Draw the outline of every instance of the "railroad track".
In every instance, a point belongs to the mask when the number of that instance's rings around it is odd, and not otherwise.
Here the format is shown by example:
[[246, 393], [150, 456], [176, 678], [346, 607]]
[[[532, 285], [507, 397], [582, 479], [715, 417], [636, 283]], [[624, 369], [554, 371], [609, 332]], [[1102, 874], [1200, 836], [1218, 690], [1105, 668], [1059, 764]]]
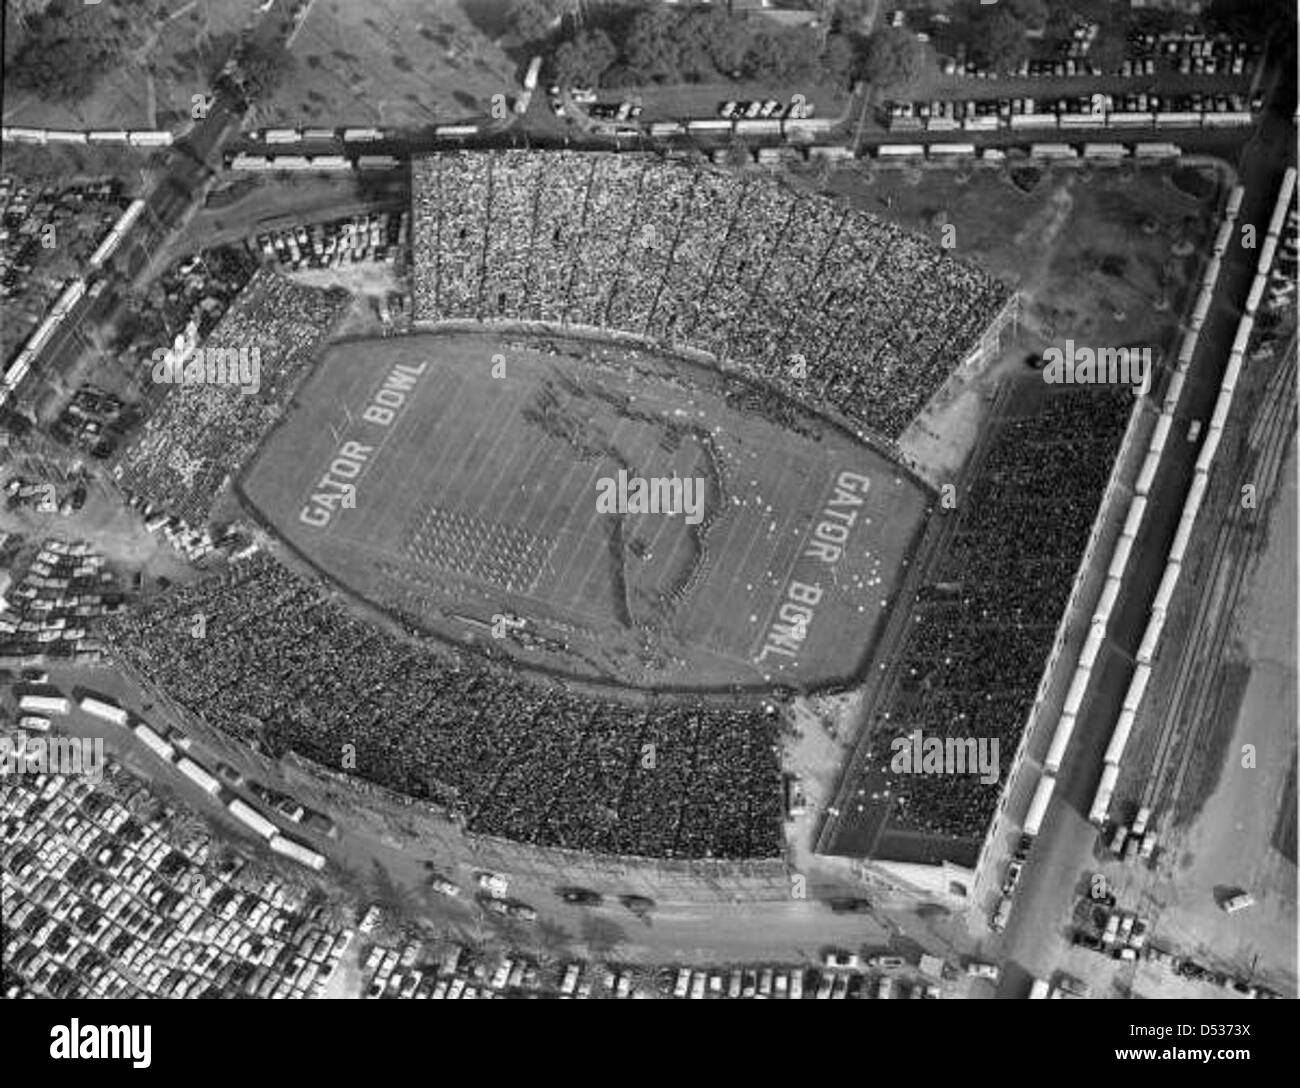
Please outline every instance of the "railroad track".
[[[1205, 588], [1201, 593], [1181, 656], [1152, 765], [1141, 802], [1155, 810], [1172, 812], [1183, 792], [1194, 753], [1201, 749], [1212, 716], [1209, 712], [1219, 691], [1217, 672], [1229, 641], [1235, 609], [1252, 564], [1248, 560], [1260, 551], [1264, 538], [1257, 517], [1249, 517], [1234, 497], [1224, 514], [1208, 556], [1203, 560], [1198, 580]], [[1253, 484], [1260, 499], [1273, 492], [1295, 425], [1296, 399], [1296, 360], [1293, 342], [1288, 345], [1286, 359], [1269, 379], [1262, 393], [1260, 409], [1245, 439], [1252, 453], [1230, 472], [1227, 492], [1237, 497], [1246, 483]]]

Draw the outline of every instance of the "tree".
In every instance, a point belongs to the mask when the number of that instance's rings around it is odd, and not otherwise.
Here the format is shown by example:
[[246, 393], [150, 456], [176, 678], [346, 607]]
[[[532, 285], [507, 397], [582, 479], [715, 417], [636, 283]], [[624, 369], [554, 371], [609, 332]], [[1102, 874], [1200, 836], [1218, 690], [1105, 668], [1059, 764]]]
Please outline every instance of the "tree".
[[522, 41], [528, 43], [538, 42], [548, 37], [557, 25], [565, 7], [563, 0], [511, 0], [506, 17], [507, 27]]
[[99, 76], [119, 64], [125, 41], [116, 20], [106, 18], [93, 6], [87, 6], [75, 0], [53, 0], [45, 10], [30, 17], [27, 24], [28, 33], [6, 74], [17, 86], [37, 92], [41, 97], [61, 102], [79, 99], [90, 92]]
[[1043, 29], [1047, 23], [1049, 12], [1046, 0], [1008, 0], [1007, 8], [1026, 28]]
[[640, 74], [644, 80], [659, 82], [676, 82], [681, 79], [678, 62], [679, 44], [676, 31], [679, 20], [675, 12], [666, 7], [657, 6], [641, 10], [632, 18], [624, 44], [624, 53], [628, 66]]
[[1008, 10], [1000, 8], [985, 19], [977, 20], [973, 25], [974, 37], [971, 44], [972, 53], [978, 60], [991, 69], [1004, 72], [1012, 70], [1027, 58], [1029, 50], [1025, 34], [1025, 26]]
[[611, 67], [619, 54], [605, 31], [581, 31], [574, 39], [562, 43], [555, 52], [554, 63], [557, 82], [573, 86], [589, 86], [597, 84], [606, 70]]
[[296, 65], [296, 59], [282, 42], [266, 43], [258, 42], [251, 45], [240, 60], [244, 91], [250, 101], [268, 96], [274, 92], [286, 75], [291, 74]]
[[832, 82], [838, 85], [846, 85], [851, 77], [855, 61], [855, 51], [851, 40], [844, 34], [832, 34], [828, 38], [820, 60], [822, 70]]
[[878, 89], [897, 89], [915, 82], [924, 75], [931, 61], [931, 55], [926, 45], [918, 40], [911, 32], [901, 28], [884, 28], [872, 34], [868, 41], [863, 63], [863, 77]]

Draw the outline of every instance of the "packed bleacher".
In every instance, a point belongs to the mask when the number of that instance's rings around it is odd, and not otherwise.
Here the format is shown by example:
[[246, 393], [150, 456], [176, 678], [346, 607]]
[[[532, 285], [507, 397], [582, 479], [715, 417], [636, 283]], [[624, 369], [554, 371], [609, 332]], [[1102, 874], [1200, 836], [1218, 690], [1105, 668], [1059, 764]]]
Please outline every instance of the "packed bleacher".
[[348, 297], [341, 291], [321, 291], [296, 285], [266, 269], [256, 273], [200, 347], [257, 354], [259, 372], [256, 391], [246, 391], [237, 382], [165, 384], [161, 401], [118, 462], [114, 473], [122, 489], [194, 525], [202, 525], [227, 476], [237, 472], [285, 409], [306, 368], [342, 313]]
[[877, 434], [896, 438], [973, 347], [1007, 300], [1009, 289], [924, 239], [865, 213], [844, 209], [826, 197], [793, 191], [772, 176], [732, 173], [652, 155], [507, 150], [432, 155], [413, 162], [413, 272], [417, 319], [542, 320], [634, 332], [676, 347], [698, 348], [816, 405], [832, 407]]
[[[356, 618], [330, 597], [328, 587], [303, 581], [262, 555], [232, 567], [230, 574], [163, 595], [142, 610], [114, 619], [105, 635], [118, 655], [181, 704], [233, 737], [277, 754], [290, 749], [338, 770], [347, 744], [355, 746], [355, 774], [463, 815], [469, 830], [529, 843], [616, 854], [680, 858], [763, 858], [780, 854], [782, 809], [776, 716], [757, 705], [664, 701], [648, 709], [524, 677], [483, 658], [409, 644]], [[206, 616], [205, 638], [188, 637], [195, 613]]]
[[[1121, 388], [1051, 395], [1039, 412], [1009, 421], [997, 435], [970, 493], [959, 502], [953, 536], [913, 608], [913, 619], [900, 652], [896, 683], [877, 707], [863, 779], [879, 803], [886, 797], [891, 830], [945, 838], [981, 840], [994, 812], [1031, 707], [1134, 401], [1132, 393]], [[986, 785], [975, 775], [891, 773], [892, 741], [919, 729], [925, 737], [998, 739], [999, 781]]]

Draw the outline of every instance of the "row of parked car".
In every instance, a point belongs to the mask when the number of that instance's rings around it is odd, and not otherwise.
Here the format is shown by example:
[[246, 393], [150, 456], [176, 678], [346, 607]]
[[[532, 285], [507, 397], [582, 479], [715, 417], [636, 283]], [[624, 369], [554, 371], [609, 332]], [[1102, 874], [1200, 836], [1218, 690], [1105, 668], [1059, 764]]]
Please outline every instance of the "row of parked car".
[[681, 967], [663, 981], [666, 993], [671, 982], [671, 997], [690, 1000], [721, 999], [797, 1000], [808, 998], [822, 1000], [855, 999], [938, 999], [941, 995], [938, 985], [923, 983], [905, 983], [887, 974], [876, 977], [840, 969], [816, 970], [771, 968], [696, 969]]
[[807, 119], [814, 115], [815, 105], [801, 96], [796, 96], [790, 103], [784, 103], [775, 99], [760, 101], [727, 101], [719, 104], [718, 114], [720, 118], [734, 120], [773, 119]]

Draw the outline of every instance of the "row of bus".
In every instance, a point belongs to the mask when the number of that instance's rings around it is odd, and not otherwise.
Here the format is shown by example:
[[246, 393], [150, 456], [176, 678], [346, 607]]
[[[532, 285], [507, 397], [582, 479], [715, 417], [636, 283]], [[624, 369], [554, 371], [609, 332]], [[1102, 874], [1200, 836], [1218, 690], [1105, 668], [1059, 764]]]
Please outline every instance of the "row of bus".
[[[64, 320], [87, 293], [88, 288], [87, 279], [78, 278], [66, 287], [44, 319], [24, 344], [16, 358], [5, 370], [0, 383], [0, 406], [5, 404], [32, 370], [41, 353]], [[88, 260], [87, 266], [92, 274], [101, 272], [145, 210], [145, 200], [136, 198], [119, 218], [110, 232]], [[101, 280], [91, 288], [92, 298], [103, 285]]]
[[292, 155], [274, 154], [262, 156], [241, 153], [230, 158], [227, 165], [230, 170], [267, 172], [280, 171], [338, 171], [379, 169], [383, 170], [396, 169], [401, 161], [393, 155], [361, 155], [354, 159], [339, 154], [317, 155]]
[[[1193, 478], [1185, 497], [1179, 521], [1136, 657], [1137, 663], [1104, 758], [1103, 774], [1089, 816], [1098, 825], [1105, 824], [1121, 762], [1149, 681], [1153, 662], [1196, 521], [1208, 487], [1208, 477], [1218, 451], [1253, 330], [1254, 314], [1262, 289], [1251, 288], [1251, 298], [1240, 320], [1208, 427], [1195, 463]], [[1206, 300], [1215, 289], [1222, 260], [1240, 212], [1244, 191], [1239, 185], [1232, 190], [1203, 281], [1191, 324], [1180, 348], [1176, 370], [1172, 378], [1138, 479], [1127, 522], [1112, 564], [1111, 575], [1121, 574], [1141, 520], [1171, 428], [1208, 306]], [[1295, 191], [1296, 171], [1290, 167], [1285, 173], [1269, 227], [1273, 244], [1260, 250], [1255, 285], [1267, 281], [1279, 236]]]
[[1078, 112], [1052, 112], [973, 116], [960, 121], [945, 117], [918, 118], [905, 116], [890, 119], [889, 128], [891, 132], [920, 131], [960, 131], [983, 132], [1000, 130], [1052, 129], [1063, 130], [1076, 129], [1179, 128], [1209, 128], [1246, 126], [1254, 122], [1254, 115], [1247, 110], [1125, 111], [1086, 110]]
[[152, 130], [55, 130], [5, 126], [0, 131], [0, 141], [27, 143], [42, 145], [55, 144], [93, 145], [98, 144], [121, 144], [136, 147], [162, 147], [172, 145], [174, 137], [170, 131]]
[[85, 280], [77, 279], [62, 292], [51, 310], [25, 343], [16, 358], [5, 370], [0, 383], [0, 407], [6, 403], [31, 371], [39, 355], [67, 316], [85, 294], [87, 289]]
[[[1134, 158], [1144, 160], [1160, 160], [1179, 157], [1182, 152], [1179, 145], [1166, 142], [1142, 142], [1131, 145], [1115, 142], [1111, 143], [1085, 143], [1078, 145], [1066, 143], [1035, 143], [1030, 145], [1028, 153], [1031, 158], [1052, 161], [1086, 159], [1095, 161]], [[876, 157], [883, 160], [903, 160], [925, 158], [935, 162], [977, 156], [987, 161], [1003, 161], [1006, 157], [1006, 149], [989, 147], [978, 151], [974, 144], [954, 142], [936, 142], [928, 144], [881, 144], [876, 149]]]
[[[385, 133], [382, 129], [363, 127], [337, 128], [321, 127], [309, 128], [265, 128], [258, 131], [253, 138], [267, 145], [292, 144], [305, 141], [330, 141], [341, 140], [348, 143], [362, 143], [379, 141], [387, 138], [402, 139], [409, 137], [408, 133], [397, 132]], [[478, 135], [479, 124], [450, 124], [433, 127], [434, 137], [457, 138]]]
[[[132, 725], [132, 716], [126, 709], [98, 696], [86, 694], [78, 701], [82, 712], [99, 720], [131, 731], [135, 737], [159, 759], [172, 765], [203, 792], [220, 802], [223, 787], [219, 779], [187, 753], [182, 751], [142, 720]], [[283, 834], [253, 806], [236, 796], [225, 803], [225, 808], [238, 821], [265, 841], [271, 850], [316, 871], [324, 869], [326, 858], [318, 852]], [[69, 699], [60, 695], [30, 694], [20, 697], [20, 710], [29, 713], [66, 715], [70, 709]]]

